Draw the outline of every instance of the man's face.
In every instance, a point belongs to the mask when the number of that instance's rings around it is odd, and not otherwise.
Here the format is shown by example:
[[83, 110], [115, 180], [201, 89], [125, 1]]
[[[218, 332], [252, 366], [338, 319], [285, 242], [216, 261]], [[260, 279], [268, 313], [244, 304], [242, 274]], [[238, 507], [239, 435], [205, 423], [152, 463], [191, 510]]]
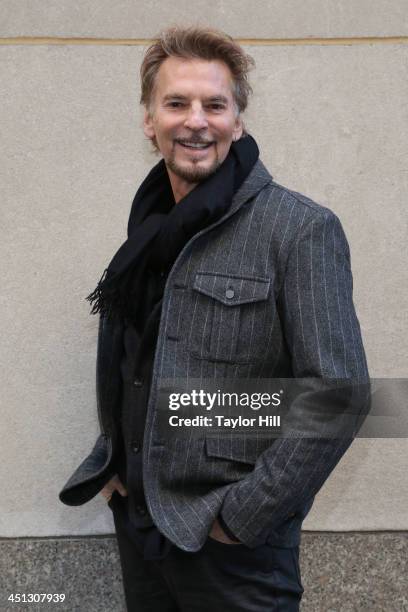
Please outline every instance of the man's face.
[[217, 169], [227, 156], [232, 140], [240, 138], [242, 134], [242, 122], [235, 109], [232, 92], [233, 82], [229, 67], [223, 62], [169, 57], [162, 64], [157, 74], [151, 113], [146, 110], [144, 120], [144, 132], [147, 137], [155, 140], [167, 166], [171, 179], [195, 184], [205, 179]]

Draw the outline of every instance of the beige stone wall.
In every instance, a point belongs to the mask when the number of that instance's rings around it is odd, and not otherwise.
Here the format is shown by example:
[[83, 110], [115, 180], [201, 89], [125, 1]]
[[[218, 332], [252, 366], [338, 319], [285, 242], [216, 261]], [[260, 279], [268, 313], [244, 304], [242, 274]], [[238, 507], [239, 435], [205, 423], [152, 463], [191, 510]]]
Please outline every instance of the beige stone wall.
[[[405, 1], [294, 1], [146, 2], [2, 0], [0, 13], [1, 239], [1, 363], [2, 415], [0, 536], [52, 535], [104, 533], [114, 531], [110, 515], [100, 498], [74, 510], [63, 506], [56, 497], [63, 483], [91, 447], [97, 433], [94, 381], [97, 320], [89, 315], [85, 300], [110, 257], [124, 239], [129, 208], [139, 182], [158, 159], [152, 155], [141, 131], [138, 70], [146, 40], [167, 24], [200, 22], [215, 25], [246, 42], [245, 47], [255, 58], [257, 67], [251, 78], [255, 93], [245, 123], [259, 143], [262, 159], [278, 182], [303, 193], [334, 210], [341, 218], [350, 242], [356, 303], [372, 377], [406, 377], [408, 369], [407, 330], [407, 258], [408, 12]], [[408, 452], [406, 440], [357, 440], [320, 494], [304, 526], [308, 529], [335, 530], [408, 529], [408, 496], [404, 484]]]
[[408, 14], [405, 0], [309, 0], [305, 2], [301, 0], [203, 0], [138, 0], [83, 0], [77, 3], [66, 0], [1, 0], [1, 36], [64, 36], [123, 38], [147, 38], [153, 36], [157, 30], [174, 22], [198, 22], [212, 25], [228, 31], [234, 37], [260, 39], [310, 37], [351, 37], [370, 36], [377, 37], [408, 35]]

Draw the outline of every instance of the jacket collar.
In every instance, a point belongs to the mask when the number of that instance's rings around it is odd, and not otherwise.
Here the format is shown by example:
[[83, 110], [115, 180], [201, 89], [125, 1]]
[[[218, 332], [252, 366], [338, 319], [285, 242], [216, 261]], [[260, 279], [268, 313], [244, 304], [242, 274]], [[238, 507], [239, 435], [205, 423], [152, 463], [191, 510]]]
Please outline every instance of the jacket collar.
[[259, 158], [241, 186], [234, 196], [230, 207], [225, 215], [220, 220], [228, 217], [242, 206], [246, 202], [256, 196], [266, 184], [272, 182], [273, 178], [260, 159]]

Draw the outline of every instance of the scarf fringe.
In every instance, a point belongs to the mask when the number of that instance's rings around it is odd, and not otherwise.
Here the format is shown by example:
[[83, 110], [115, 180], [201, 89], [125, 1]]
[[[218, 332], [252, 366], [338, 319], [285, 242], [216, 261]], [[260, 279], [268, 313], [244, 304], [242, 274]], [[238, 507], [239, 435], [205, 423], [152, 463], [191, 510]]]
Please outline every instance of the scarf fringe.
[[108, 268], [106, 268], [103, 273], [94, 291], [89, 294], [85, 299], [90, 302], [92, 306], [89, 314], [98, 314], [105, 315], [109, 316], [112, 308], [107, 306], [106, 299], [105, 290], [106, 286], [105, 282], [107, 277], [108, 272]]

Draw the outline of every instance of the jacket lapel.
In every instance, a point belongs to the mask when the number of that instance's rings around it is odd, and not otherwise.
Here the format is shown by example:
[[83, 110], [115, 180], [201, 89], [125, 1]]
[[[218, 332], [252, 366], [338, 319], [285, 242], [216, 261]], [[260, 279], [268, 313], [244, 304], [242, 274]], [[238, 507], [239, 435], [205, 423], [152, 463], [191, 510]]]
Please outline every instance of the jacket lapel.
[[246, 202], [256, 196], [266, 184], [270, 183], [274, 179], [262, 162], [258, 158], [251, 171], [233, 198], [231, 205], [226, 214], [220, 219], [221, 221], [227, 218], [242, 206]]

